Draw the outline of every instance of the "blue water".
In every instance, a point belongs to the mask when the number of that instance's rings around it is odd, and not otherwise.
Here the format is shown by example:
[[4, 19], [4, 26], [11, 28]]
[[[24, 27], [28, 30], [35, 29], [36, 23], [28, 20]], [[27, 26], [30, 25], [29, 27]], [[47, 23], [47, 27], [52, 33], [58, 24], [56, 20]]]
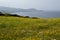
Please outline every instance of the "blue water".
[[14, 13], [12, 14], [16, 14], [24, 16], [36, 17], [48, 18], [55, 18], [59, 17], [60, 19], [60, 12], [57, 12], [53, 11], [55, 12], [45, 11], [43, 12], [24, 12]]

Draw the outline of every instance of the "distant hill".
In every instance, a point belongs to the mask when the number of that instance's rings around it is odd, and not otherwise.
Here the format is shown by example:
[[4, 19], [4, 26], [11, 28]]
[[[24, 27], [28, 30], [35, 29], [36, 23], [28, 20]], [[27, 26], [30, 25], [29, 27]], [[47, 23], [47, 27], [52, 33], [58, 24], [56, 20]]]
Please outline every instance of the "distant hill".
[[29, 9], [27, 9], [15, 8], [6, 7], [0, 6], [0, 11], [8, 13], [20, 12], [42, 12], [44, 10], [38, 10], [33, 8]]

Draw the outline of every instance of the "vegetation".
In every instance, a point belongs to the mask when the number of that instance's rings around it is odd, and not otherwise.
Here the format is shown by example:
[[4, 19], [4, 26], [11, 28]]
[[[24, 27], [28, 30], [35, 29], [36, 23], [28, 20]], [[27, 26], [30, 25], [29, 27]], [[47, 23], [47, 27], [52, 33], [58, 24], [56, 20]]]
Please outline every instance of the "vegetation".
[[14, 14], [4, 13], [0, 12], [0, 16], [9, 16], [20, 17], [24, 17], [16, 14]]
[[60, 40], [60, 18], [55, 18], [45, 19], [41, 19], [43, 18], [37, 19], [27, 18], [19, 17], [5, 16], [0, 16], [0, 40]]

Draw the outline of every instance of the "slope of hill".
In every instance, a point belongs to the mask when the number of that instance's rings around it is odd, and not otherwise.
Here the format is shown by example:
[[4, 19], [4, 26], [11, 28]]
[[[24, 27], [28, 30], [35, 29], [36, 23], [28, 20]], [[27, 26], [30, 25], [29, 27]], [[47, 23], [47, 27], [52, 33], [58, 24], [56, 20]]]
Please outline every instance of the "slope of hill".
[[19, 17], [15, 17], [7, 16], [9, 17], [4, 16], [0, 16], [0, 40], [60, 40], [60, 18], [46, 19], [41, 19], [43, 18], [37, 19], [25, 18]]
[[33, 8], [29, 9], [27, 9], [15, 8], [4, 7], [0, 6], [0, 11], [8, 13], [20, 12], [42, 12], [42, 10], [38, 10]]

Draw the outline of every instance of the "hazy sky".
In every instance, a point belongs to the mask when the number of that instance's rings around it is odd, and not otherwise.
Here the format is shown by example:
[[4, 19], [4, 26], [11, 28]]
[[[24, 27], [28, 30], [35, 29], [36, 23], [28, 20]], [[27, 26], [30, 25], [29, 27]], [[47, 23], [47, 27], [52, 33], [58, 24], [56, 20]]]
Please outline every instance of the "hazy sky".
[[0, 6], [12, 7], [21, 8], [34, 8], [42, 10], [60, 10], [60, 0], [0, 0]]

